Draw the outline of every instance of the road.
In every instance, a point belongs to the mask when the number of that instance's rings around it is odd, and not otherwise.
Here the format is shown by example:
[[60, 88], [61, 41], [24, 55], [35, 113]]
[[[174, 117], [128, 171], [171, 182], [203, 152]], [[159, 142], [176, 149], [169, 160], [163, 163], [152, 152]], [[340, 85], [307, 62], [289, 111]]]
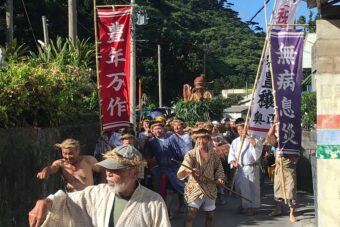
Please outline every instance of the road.
[[[272, 217], [269, 215], [274, 206], [273, 195], [273, 186], [271, 182], [266, 182], [262, 189], [261, 207], [256, 212], [254, 216], [248, 216], [245, 214], [236, 214], [236, 209], [240, 204], [240, 200], [233, 196], [226, 195], [227, 203], [221, 206], [217, 206], [215, 211], [214, 226], [217, 227], [237, 227], [250, 226], [273, 227], [316, 227], [315, 220], [314, 199], [312, 194], [300, 191], [298, 193], [298, 204], [296, 215], [298, 221], [294, 223], [290, 223], [289, 218], [289, 209], [287, 206], [283, 206], [283, 214], [280, 216]], [[171, 222], [173, 227], [180, 227], [184, 226], [185, 214], [176, 212]], [[201, 210], [193, 224], [194, 227], [204, 227], [204, 214]]]

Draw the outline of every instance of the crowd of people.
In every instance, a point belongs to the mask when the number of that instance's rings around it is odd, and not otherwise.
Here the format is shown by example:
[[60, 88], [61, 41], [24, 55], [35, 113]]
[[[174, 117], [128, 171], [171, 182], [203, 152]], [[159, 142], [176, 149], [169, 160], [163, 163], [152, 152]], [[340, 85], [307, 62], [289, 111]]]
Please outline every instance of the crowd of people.
[[[279, 166], [284, 164], [289, 173], [285, 175], [287, 184], [283, 187], [286, 191], [282, 190], [279, 170], [275, 171], [274, 185], [276, 206], [271, 215], [281, 215], [281, 202], [288, 199], [288, 204], [291, 209], [290, 216], [290, 221], [295, 222], [294, 209], [296, 202], [296, 184], [295, 169], [296, 159], [288, 157], [280, 157], [281, 162], [273, 161], [277, 137], [274, 123], [265, 141], [261, 141], [248, 135], [244, 119], [239, 118], [234, 121], [225, 118], [222, 123], [217, 121], [197, 122], [194, 127], [189, 127], [179, 119], [167, 119], [163, 114], [151, 119], [146, 117], [141, 123], [137, 134], [132, 124], [130, 128], [124, 128], [101, 135], [94, 150], [93, 156], [81, 155], [79, 141], [72, 139], [67, 139], [55, 146], [61, 150], [62, 157], [43, 169], [37, 174], [37, 178], [45, 180], [52, 174], [60, 172], [65, 181], [64, 190], [60, 190], [44, 199], [38, 200], [35, 206], [29, 213], [29, 226], [99, 226], [169, 226], [175, 212], [186, 212], [185, 226], [192, 226], [195, 217], [201, 208], [206, 214], [205, 226], [213, 226], [214, 211], [217, 205], [222, 205], [226, 203], [225, 189], [239, 193], [242, 202], [236, 212], [240, 214], [255, 215], [256, 209], [260, 207], [260, 188], [266, 167], [274, 165]], [[101, 173], [96, 181], [93, 177], [93, 171]], [[173, 206], [177, 198], [179, 205], [176, 210]]]

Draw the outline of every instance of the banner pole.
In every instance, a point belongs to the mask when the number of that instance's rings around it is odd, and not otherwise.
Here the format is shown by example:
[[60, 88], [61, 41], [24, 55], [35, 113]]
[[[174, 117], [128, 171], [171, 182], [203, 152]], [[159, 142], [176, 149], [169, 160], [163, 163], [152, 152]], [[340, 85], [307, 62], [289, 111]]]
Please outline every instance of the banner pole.
[[[277, 105], [275, 93], [275, 88], [274, 77], [272, 67], [272, 59], [271, 50], [271, 46], [269, 34], [269, 29], [274, 26], [279, 26], [279, 24], [268, 24], [266, 19], [266, 35], [268, 38], [268, 44], [269, 58], [270, 68], [272, 83], [272, 91], [274, 102], [274, 113], [277, 114]], [[280, 165], [281, 179], [282, 177], [281, 184], [283, 185], [282, 190], [285, 204], [287, 204], [287, 202], [285, 190], [284, 174], [283, 173], [282, 159], [280, 159]], [[275, 12], [273, 11], [271, 18], [273, 17]], [[274, 5], [274, 6], [276, 10], [276, 5]], [[266, 13], [265, 11], [265, 15], [266, 17]]]
[[[258, 81], [259, 81], [260, 73], [263, 63], [264, 56], [267, 48], [268, 39], [266, 36], [265, 40], [261, 55], [260, 61], [258, 67], [255, 80], [252, 91], [252, 95], [248, 109], [245, 121], [245, 127], [244, 125], [245, 130], [247, 130], [249, 118], [251, 110], [251, 107], [253, 102]], [[242, 148], [244, 143], [245, 137], [242, 137], [241, 139], [241, 143], [237, 153], [236, 163], [238, 163], [240, 157], [242, 152]], [[234, 188], [233, 187], [235, 181], [235, 177], [238, 166], [237, 166], [233, 174], [231, 183], [230, 188]]]
[[[136, 45], [135, 32], [134, 11], [134, 6], [132, 6], [131, 9], [131, 20], [130, 18], [131, 24], [130, 23], [131, 28], [130, 47], [130, 99], [130, 122], [131, 124], [132, 122], [134, 131], [136, 130], [136, 116], [135, 112], [136, 106]], [[135, 5], [135, 0], [131, 0], [131, 5]]]
[[99, 70], [98, 53], [98, 39], [97, 22], [97, 13], [96, 0], [93, 0], [94, 21], [95, 42], [95, 52], [96, 68], [97, 86], [98, 91], [98, 95], [99, 113], [100, 126], [100, 130], [101, 136], [103, 133], [102, 122], [102, 118], [100, 100], [101, 100], [100, 93], [99, 75]]
[[124, 5], [97, 5], [96, 8], [105, 8], [120, 7], [125, 7], [129, 6], [133, 7], [138, 5], [136, 4], [128, 4]]
[[139, 79], [139, 86], [138, 90], [139, 100], [139, 109], [140, 113], [139, 120], [139, 126], [138, 128], [140, 129], [143, 117], [143, 113], [142, 109], [143, 111], [142, 95], [142, 81], [143, 80]]
[[[247, 130], [249, 117], [251, 111], [251, 107], [254, 99], [256, 89], [258, 81], [259, 81], [260, 73], [262, 68], [264, 56], [266, 52], [268, 43], [268, 29], [266, 29], [266, 35], [265, 40], [262, 51], [260, 61], [258, 67], [254, 84], [252, 91], [252, 95], [248, 109], [247, 114], [245, 121], [245, 127], [244, 125], [245, 130]], [[242, 148], [244, 143], [245, 137], [242, 137], [241, 140], [241, 144], [238, 150], [237, 154], [236, 163], [238, 164], [238, 163], [240, 155], [241, 155]], [[230, 188], [234, 188], [233, 187], [235, 181], [235, 177], [238, 167], [238, 165], [233, 173]], [[265, 21], [267, 25], [266, 5], [266, 2], [264, 2], [265, 16]], [[271, 17], [271, 21], [274, 14], [274, 9], [273, 11]], [[274, 4], [274, 8], [276, 7], [276, 0], [275, 0]]]
[[[274, 106], [275, 116], [277, 116], [278, 118], [277, 112], [278, 106], [277, 108], [276, 92], [276, 88], [274, 80], [274, 75], [272, 63], [271, 44], [270, 39], [269, 41], [269, 60], [270, 68], [272, 83], [272, 91], [274, 102]], [[285, 204], [287, 204], [287, 199], [285, 187], [285, 181], [284, 177], [283, 164], [282, 157], [280, 157], [280, 167], [282, 190], [283, 195]], [[275, 127], [277, 127], [281, 126], [280, 125], [279, 121], [278, 124], [279, 125]], [[278, 141], [279, 139], [279, 135], [277, 139]]]
[[268, 24], [267, 27], [278, 26], [283, 26], [281, 27], [286, 26], [299, 26], [306, 27], [309, 25], [307, 24]]

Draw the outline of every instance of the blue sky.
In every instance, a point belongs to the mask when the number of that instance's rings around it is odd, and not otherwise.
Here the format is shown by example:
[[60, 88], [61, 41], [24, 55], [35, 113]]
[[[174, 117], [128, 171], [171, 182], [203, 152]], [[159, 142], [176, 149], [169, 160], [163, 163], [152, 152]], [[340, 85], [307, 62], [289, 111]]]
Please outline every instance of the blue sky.
[[[227, 2], [229, 2], [234, 4], [235, 5], [230, 7], [234, 10], [234, 11], [239, 12], [239, 17], [240, 17], [242, 21], [247, 21], [251, 19], [259, 9], [263, 6], [264, 2], [264, 0], [231, 0]], [[308, 9], [305, 1], [302, 1], [300, 5], [297, 17], [298, 18], [303, 15], [307, 17], [306, 18], [308, 21], [309, 12], [311, 9]], [[259, 23], [261, 28], [262, 27], [265, 31], [265, 21], [264, 10], [262, 10], [253, 21]], [[267, 13], [268, 21], [270, 16], [273, 6], [275, 0], [270, 0], [270, 1], [267, 6]], [[314, 14], [315, 16], [316, 14], [316, 8], [312, 9], [312, 10]]]

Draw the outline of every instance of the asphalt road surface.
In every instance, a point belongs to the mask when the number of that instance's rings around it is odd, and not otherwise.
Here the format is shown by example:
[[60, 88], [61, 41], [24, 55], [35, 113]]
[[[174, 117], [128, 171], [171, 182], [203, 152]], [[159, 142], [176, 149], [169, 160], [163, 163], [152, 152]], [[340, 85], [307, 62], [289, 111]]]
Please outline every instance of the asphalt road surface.
[[[229, 196], [229, 193], [225, 196], [226, 200], [226, 204], [217, 206], [215, 211], [214, 224], [215, 227], [241, 227], [246, 226], [277, 227], [316, 227], [315, 221], [314, 198], [312, 194], [300, 191], [298, 193], [298, 205], [296, 213], [297, 222], [293, 223], [290, 223], [289, 218], [289, 209], [287, 206], [283, 206], [283, 214], [275, 217], [270, 216], [271, 211], [274, 207], [273, 192], [273, 186], [271, 182], [267, 181], [261, 190], [262, 190], [261, 207], [255, 211], [255, 216], [248, 216], [245, 214], [236, 214], [236, 210], [241, 201], [236, 196]], [[180, 227], [184, 226], [185, 217], [186, 213], [179, 213], [175, 203], [173, 209], [174, 211], [174, 215], [171, 223], [173, 227]], [[193, 224], [194, 227], [203, 227], [205, 219], [203, 211], [200, 211]]]

